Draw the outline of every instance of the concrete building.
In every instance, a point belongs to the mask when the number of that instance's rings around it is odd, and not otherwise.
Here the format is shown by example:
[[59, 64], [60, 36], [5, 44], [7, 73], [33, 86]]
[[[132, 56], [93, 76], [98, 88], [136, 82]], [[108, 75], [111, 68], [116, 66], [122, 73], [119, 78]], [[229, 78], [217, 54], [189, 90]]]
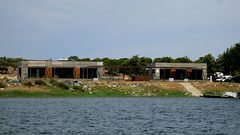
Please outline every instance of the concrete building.
[[166, 79], [173, 78], [177, 80], [189, 79], [190, 80], [200, 80], [207, 79], [207, 64], [205, 63], [162, 63], [159, 62], [155, 63], [151, 63], [147, 64], [147, 67], [152, 67], [148, 69], [148, 75], [150, 75], [151, 79], [158, 80], [162, 79], [162, 80]]
[[103, 62], [96, 62], [76, 61], [61, 61], [41, 60], [29, 60], [27, 61], [20, 61], [18, 64], [18, 79], [37, 78], [63, 78], [68, 79], [66, 78], [79, 79], [86, 79], [101, 78], [103, 74]]

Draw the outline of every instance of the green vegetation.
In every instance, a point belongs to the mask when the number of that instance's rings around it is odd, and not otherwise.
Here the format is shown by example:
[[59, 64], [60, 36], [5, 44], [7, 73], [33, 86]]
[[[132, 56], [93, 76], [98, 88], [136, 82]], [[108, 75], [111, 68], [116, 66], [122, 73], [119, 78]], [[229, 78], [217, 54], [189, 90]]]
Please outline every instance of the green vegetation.
[[[7, 67], [7, 66], [11, 66], [15, 68], [17, 68], [17, 63], [22, 60], [24, 59], [22, 58], [8, 58], [4, 56], [5, 57], [0, 57], [0, 66]], [[0, 68], [0, 70], [6, 70], [4, 68]]]
[[[130, 83], [126, 84], [118, 83], [120, 84], [111, 83], [113, 84], [107, 83], [88, 83], [73, 85], [69, 85], [64, 82], [59, 82], [55, 80], [45, 80], [41, 79], [39, 80], [30, 80], [23, 82], [23, 86], [18, 86], [8, 87], [4, 90], [0, 90], [0, 97], [188, 97], [189, 93], [183, 90], [181, 86], [178, 84], [163, 83], [155, 84], [148, 83], [144, 85], [140, 85], [136, 86], [138, 84]], [[175, 85], [171, 89], [170, 85], [171, 86]]]
[[33, 85], [33, 82], [29, 81], [25, 81], [24, 83], [23, 81], [23, 85], [29, 87], [30, 89]]
[[38, 79], [40, 80], [36, 80], [35, 83], [35, 84], [44, 86], [45, 84], [46, 86], [46, 82], [42, 79]]
[[222, 96], [224, 94], [220, 91], [212, 91], [208, 90], [208, 91], [203, 92], [203, 95], [218, 96]]
[[0, 97], [186, 97], [190, 96], [183, 91], [177, 91], [161, 90], [162, 91], [152, 93], [148, 95], [147, 92], [138, 93], [138, 95], [134, 95], [137, 94], [133, 91], [135, 90], [129, 91], [124, 91], [119, 89], [111, 90], [104, 89], [103, 87], [98, 87], [98, 88], [91, 91], [87, 90], [88, 91], [83, 91], [75, 90], [73, 91], [60, 89], [60, 88], [49, 87], [45, 89], [49, 90], [47, 91], [30, 91], [20, 90], [4, 91], [0, 91]]
[[6, 86], [6, 82], [5, 84], [4, 80], [0, 80], [0, 88], [5, 88]]
[[69, 85], [67, 85], [67, 84], [63, 82], [59, 82], [58, 84], [57, 82], [57, 87], [58, 87], [65, 90], [69, 90]]
[[[170, 62], [185, 63], [207, 63], [208, 67], [207, 68], [208, 73], [213, 73], [219, 71], [225, 73], [223, 74], [240, 75], [240, 65], [239, 61], [240, 53], [240, 43], [236, 43], [236, 44], [226, 49], [226, 51], [219, 55], [219, 57], [215, 59], [212, 55], [213, 54], [208, 54], [202, 57], [199, 57], [199, 59], [195, 61], [193, 61], [189, 58], [186, 56], [173, 59], [170, 57], [155, 58], [153, 61], [151, 58], [145, 57], [140, 57], [137, 55], [135, 55], [131, 58], [109, 59], [111, 58], [96, 58], [92, 60], [90, 58], [86, 58], [80, 59], [76, 56], [73, 56], [69, 57], [69, 60], [80, 61], [102, 61], [104, 62], [104, 66], [146, 66], [146, 63], [159, 62], [167, 62], [172, 63]], [[144, 71], [140, 69], [127, 69], [129, 70], [124, 69], [120, 69], [120, 73], [124, 73], [130, 75], [141, 75], [145, 72]], [[110, 71], [113, 70], [110, 68], [106, 68]]]

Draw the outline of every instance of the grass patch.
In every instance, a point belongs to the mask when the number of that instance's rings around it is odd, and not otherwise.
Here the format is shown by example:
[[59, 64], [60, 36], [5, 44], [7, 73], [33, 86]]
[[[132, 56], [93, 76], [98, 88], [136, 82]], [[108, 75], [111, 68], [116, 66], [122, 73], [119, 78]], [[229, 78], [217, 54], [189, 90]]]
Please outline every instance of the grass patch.
[[177, 84], [173, 84], [165, 83], [156, 85], [146, 86], [131, 87], [126, 85], [119, 85], [115, 86], [111, 85], [111, 87], [107, 85], [101, 84], [102, 85], [90, 84], [87, 88], [83, 88], [83, 86], [82, 85], [78, 86], [70, 86], [63, 82], [57, 82], [54, 80], [50, 80], [50, 84], [56, 84], [54, 85], [48, 85], [50, 86], [45, 85], [40, 81], [38, 85], [29, 87], [28, 89], [28, 85], [27, 85], [20, 87], [16, 87], [8, 88], [4, 91], [0, 91], [0, 97], [187, 97], [189, 96], [187, 92], [183, 90], [181, 86]]
[[69, 85], [67, 85], [67, 84], [63, 82], [59, 82], [58, 84], [57, 82], [57, 87], [58, 87], [65, 90], [69, 90]]
[[203, 94], [204, 95], [219, 96], [222, 96], [223, 95], [221, 91], [215, 91], [211, 90], [213, 91], [207, 90], [209, 91], [204, 91]]

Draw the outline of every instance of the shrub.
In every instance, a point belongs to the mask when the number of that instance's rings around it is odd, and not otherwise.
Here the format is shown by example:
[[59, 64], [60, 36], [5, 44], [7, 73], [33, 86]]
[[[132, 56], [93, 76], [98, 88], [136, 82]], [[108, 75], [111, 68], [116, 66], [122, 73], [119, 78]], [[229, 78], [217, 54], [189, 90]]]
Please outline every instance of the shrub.
[[69, 89], [69, 87], [66, 83], [62, 82], [59, 82], [57, 85], [59, 88], [67, 90]]
[[7, 81], [8, 81], [10, 80], [6, 77], [2, 78]]
[[6, 82], [5, 84], [4, 80], [0, 80], [0, 88], [5, 88], [6, 86]]
[[40, 85], [46, 85], [46, 82], [44, 80], [40, 79], [38, 80], [36, 80], [35, 84]]
[[33, 83], [30, 81], [26, 81], [22, 83], [24, 86], [28, 86], [29, 88], [33, 86]]
[[199, 81], [199, 83], [204, 83], [204, 81]]
[[54, 86], [56, 85], [57, 81], [54, 79], [50, 79], [50, 84]]
[[83, 92], [84, 92], [83, 88], [80, 86], [73, 86], [73, 89], [76, 90]]

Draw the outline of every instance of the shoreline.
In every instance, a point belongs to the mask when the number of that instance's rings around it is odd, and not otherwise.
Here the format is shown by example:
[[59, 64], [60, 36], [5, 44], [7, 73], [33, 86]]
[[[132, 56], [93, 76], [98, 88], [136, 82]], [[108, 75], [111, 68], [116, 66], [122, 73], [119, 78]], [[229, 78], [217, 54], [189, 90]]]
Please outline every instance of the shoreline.
[[[93, 98], [104, 97], [102, 98], [109, 97], [107, 98], [116, 97], [122, 98], [135, 97], [144, 97], [148, 98], [149, 97], [153, 98], [164, 97], [196, 97], [185, 88], [180, 82], [161, 82], [163, 81], [155, 82], [157, 81], [149, 82], [116, 82], [100, 81], [96, 82], [92, 81], [91, 82], [85, 81], [73, 82], [69, 81], [61, 82], [61, 80], [48, 80], [38, 79], [40, 80], [34, 79], [36, 80], [28, 80], [24, 82], [18, 83], [11, 83], [11, 86], [5, 87], [5, 89], [0, 91], [0, 98], [18, 98], [16, 97], [23, 98]], [[191, 85], [198, 90], [202, 95], [210, 94], [214, 96], [217, 92], [218, 95], [228, 91], [235, 92], [240, 92], [240, 84], [224, 83], [213, 83], [201, 81], [196, 82], [187, 82]]]

